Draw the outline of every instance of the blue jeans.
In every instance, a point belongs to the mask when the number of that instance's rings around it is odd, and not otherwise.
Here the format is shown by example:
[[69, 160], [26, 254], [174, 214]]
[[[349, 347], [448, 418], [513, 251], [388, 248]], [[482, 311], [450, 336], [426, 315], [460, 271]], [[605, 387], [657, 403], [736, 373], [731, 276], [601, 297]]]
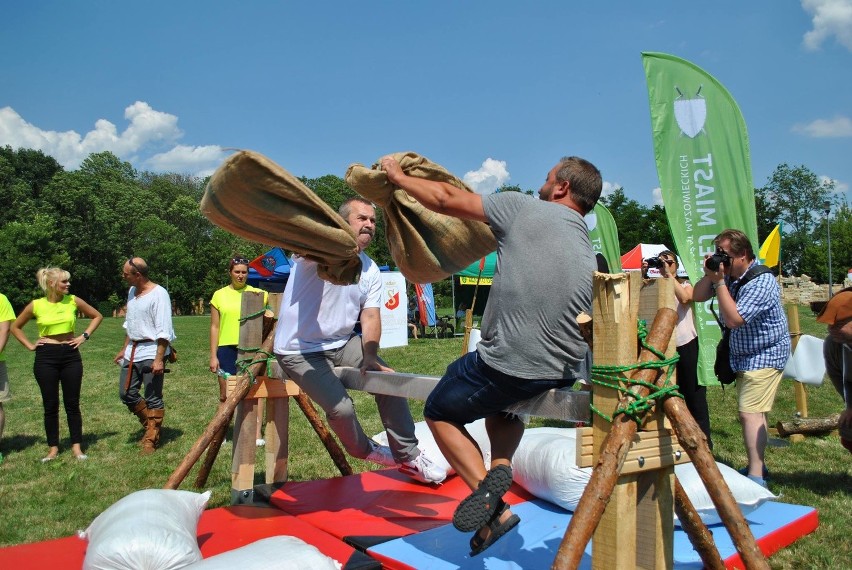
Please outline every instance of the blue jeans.
[[220, 345], [217, 349], [217, 358], [219, 361], [220, 369], [229, 374], [234, 375], [237, 373], [236, 362], [238, 355], [238, 350], [236, 345]]
[[449, 365], [444, 375], [428, 397], [424, 410], [424, 417], [434, 421], [445, 421], [463, 425], [501, 412], [508, 407], [521, 401], [529, 399], [551, 389], [571, 386], [576, 379], [525, 379], [507, 375], [492, 368], [483, 362], [476, 351], [468, 353]]

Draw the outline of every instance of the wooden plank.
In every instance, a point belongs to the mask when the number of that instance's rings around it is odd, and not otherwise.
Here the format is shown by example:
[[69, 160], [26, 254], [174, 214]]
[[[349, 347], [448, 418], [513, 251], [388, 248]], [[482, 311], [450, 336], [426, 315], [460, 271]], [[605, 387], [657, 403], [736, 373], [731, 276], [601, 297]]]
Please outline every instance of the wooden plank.
[[[251, 386], [248, 393], [245, 398], [248, 399], [271, 398], [281, 398], [298, 395], [300, 391], [297, 385], [291, 380], [286, 380], [282, 381], [277, 378], [271, 378], [267, 376], [256, 376], [257, 382]], [[232, 392], [236, 385], [236, 377], [232, 376], [228, 378], [228, 395]]]
[[266, 469], [265, 480], [266, 484], [286, 483], [288, 475], [288, 464], [289, 442], [288, 436], [289, 414], [289, 399], [283, 398], [271, 398], [266, 400], [266, 414], [268, 419], [265, 432], [265, 455]]
[[[621, 474], [639, 473], [690, 462], [690, 458], [686, 452], [680, 445], [672, 432], [665, 431], [657, 432], [638, 432], [638, 436], [631, 444], [621, 470]], [[593, 437], [590, 431], [577, 435], [577, 467], [590, 467], [594, 465], [593, 456], [594, 448]]]
[[[365, 391], [372, 393], [404, 397], [412, 399], [425, 400], [440, 379], [436, 377], [396, 372], [385, 372], [369, 371], [362, 376], [359, 369], [348, 367], [337, 367], [333, 370], [347, 388]], [[506, 410], [512, 413], [529, 415], [546, 418], [588, 422], [590, 417], [590, 396], [588, 392], [569, 390], [552, 390], [535, 398], [519, 403]]]
[[242, 400], [237, 408], [234, 421], [232, 467], [232, 493], [252, 489], [254, 484], [255, 461], [256, 449], [255, 437], [257, 421], [257, 400]]
[[[232, 465], [232, 502], [236, 503], [253, 499], [251, 495], [254, 483], [256, 448], [256, 434], [258, 418], [258, 407], [256, 399], [243, 399], [237, 406], [234, 423]], [[242, 294], [241, 315], [252, 315], [252, 317], [241, 321], [238, 349], [238, 359], [245, 358], [248, 353], [252, 355], [263, 342], [263, 293], [247, 291]]]
[[[669, 521], [673, 519], [671, 467], [660, 468], [674, 461], [678, 453], [674, 445], [660, 445], [661, 439], [672, 441], [670, 434], [658, 430], [665, 423], [661, 408], [657, 409], [650, 420], [646, 417], [642, 424], [654, 430], [651, 435], [638, 434], [631, 447], [638, 443], [644, 447], [629, 450], [620, 471], [620, 475], [592, 538], [592, 567], [596, 569], [627, 568], [646, 568], [659, 569], [671, 566], [673, 558], [673, 534], [663, 522], [667, 510]], [[626, 280], [616, 275], [602, 276], [596, 272], [593, 311], [593, 353], [595, 365], [629, 365], [635, 363], [638, 355], [637, 322], [640, 315], [650, 324], [661, 307], [675, 308], [673, 280], [662, 279], [657, 282], [643, 282], [640, 275], [633, 273]], [[612, 427], [610, 422], [596, 414], [593, 418], [591, 436], [592, 445], [584, 448], [592, 457], [591, 465], [597, 464], [599, 454]], [[593, 388], [595, 406], [610, 418], [616, 410], [620, 396], [616, 390], [595, 384]], [[664, 353], [669, 357], [674, 353], [675, 343], [671, 339]]]

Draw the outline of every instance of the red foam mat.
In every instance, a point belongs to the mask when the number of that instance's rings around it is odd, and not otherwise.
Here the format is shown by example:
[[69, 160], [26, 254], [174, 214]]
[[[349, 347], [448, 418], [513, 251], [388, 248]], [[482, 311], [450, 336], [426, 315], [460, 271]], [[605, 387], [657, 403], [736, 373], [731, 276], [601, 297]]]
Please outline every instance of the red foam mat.
[[[356, 536], [401, 537], [431, 529], [451, 522], [453, 513], [459, 502], [471, 493], [460, 477], [453, 476], [440, 486], [422, 485], [392, 468], [329, 479], [287, 483], [271, 495], [270, 504], [340, 539]], [[514, 504], [533, 499], [531, 495], [515, 483], [503, 498], [507, 503]]]
[[[294, 536], [314, 546], [328, 556], [342, 563], [344, 568], [376, 568], [378, 564], [338, 539], [278, 509], [248, 506], [234, 506], [207, 510], [200, 517], [197, 534], [199, 547], [204, 558], [235, 549], [260, 539], [278, 535]], [[58, 539], [0, 548], [0, 568], [12, 570], [54, 570], [79, 569], [83, 563], [87, 542], [75, 536]]]

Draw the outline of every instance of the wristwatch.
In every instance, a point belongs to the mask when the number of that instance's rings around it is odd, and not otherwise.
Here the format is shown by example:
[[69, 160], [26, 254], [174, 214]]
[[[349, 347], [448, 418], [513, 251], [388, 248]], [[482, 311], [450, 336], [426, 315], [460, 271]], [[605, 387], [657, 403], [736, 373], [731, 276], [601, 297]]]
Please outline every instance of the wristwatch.
[[89, 333], [88, 333], [84, 331], [82, 334], [82, 335], [86, 341], [89, 340], [90, 336]]

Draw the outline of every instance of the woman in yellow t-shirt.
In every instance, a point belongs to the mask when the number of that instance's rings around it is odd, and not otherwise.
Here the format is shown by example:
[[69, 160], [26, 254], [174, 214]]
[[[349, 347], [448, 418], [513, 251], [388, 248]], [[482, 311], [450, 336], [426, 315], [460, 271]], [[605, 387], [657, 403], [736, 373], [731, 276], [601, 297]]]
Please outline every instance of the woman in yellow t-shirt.
[[220, 372], [236, 374], [237, 347], [239, 340], [239, 328], [241, 313], [242, 294], [246, 291], [257, 292], [263, 292], [265, 306], [268, 300], [268, 294], [260, 289], [247, 285], [248, 267], [249, 261], [245, 258], [236, 256], [229, 261], [230, 284], [216, 291], [210, 302], [211, 321], [210, 334], [210, 371], [219, 374], [220, 392], [220, 402], [225, 400], [225, 381]]
[[[103, 318], [100, 312], [78, 297], [68, 294], [70, 286], [70, 272], [53, 267], [39, 269], [36, 275], [39, 285], [46, 295], [29, 303], [14, 322], [11, 331], [18, 341], [30, 351], [35, 351], [33, 370], [42, 395], [44, 412], [44, 423], [49, 453], [41, 462], [51, 461], [59, 454], [59, 390], [61, 385], [63, 402], [69, 427], [72, 452], [78, 460], [88, 459], [81, 449], [82, 437], [82, 417], [80, 409], [80, 397], [83, 369], [79, 348], [99, 326]], [[31, 343], [21, 328], [33, 318], [37, 321], [39, 338], [35, 343]], [[76, 318], [78, 311], [92, 320], [81, 335], [74, 336]]]

